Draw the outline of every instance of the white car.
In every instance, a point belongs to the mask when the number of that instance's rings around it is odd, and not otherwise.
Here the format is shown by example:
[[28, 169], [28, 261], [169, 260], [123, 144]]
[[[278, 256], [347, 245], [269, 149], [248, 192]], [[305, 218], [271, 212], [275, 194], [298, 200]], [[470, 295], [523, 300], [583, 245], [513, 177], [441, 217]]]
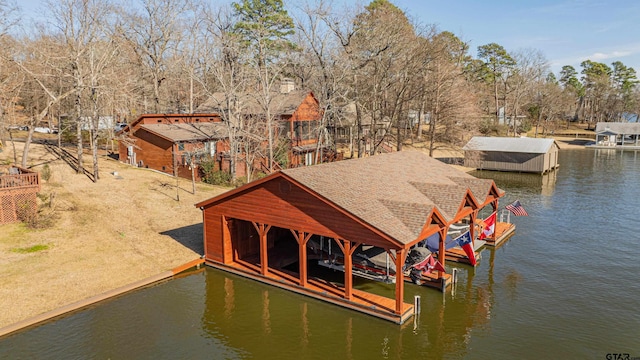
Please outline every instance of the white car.
[[49, 128], [47, 127], [35, 127], [34, 130], [34, 132], [43, 133], [45, 133], [50, 134], [54, 132]]

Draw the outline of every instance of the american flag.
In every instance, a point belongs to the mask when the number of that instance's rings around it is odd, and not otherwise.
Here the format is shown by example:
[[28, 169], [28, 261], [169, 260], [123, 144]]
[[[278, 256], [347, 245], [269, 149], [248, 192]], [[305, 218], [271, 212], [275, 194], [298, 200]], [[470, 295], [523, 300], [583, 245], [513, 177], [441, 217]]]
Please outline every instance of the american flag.
[[528, 216], [527, 212], [521, 204], [519, 200], [517, 200], [512, 203], [506, 206], [505, 208], [517, 216]]

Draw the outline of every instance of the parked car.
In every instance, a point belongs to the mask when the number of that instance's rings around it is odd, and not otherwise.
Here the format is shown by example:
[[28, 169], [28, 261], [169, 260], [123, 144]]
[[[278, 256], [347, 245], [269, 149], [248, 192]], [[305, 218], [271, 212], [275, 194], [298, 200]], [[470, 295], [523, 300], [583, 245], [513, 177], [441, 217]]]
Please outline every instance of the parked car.
[[35, 126], [34, 131], [40, 133], [45, 133], [49, 134], [53, 133], [53, 130], [51, 128], [47, 127], [36, 127]]

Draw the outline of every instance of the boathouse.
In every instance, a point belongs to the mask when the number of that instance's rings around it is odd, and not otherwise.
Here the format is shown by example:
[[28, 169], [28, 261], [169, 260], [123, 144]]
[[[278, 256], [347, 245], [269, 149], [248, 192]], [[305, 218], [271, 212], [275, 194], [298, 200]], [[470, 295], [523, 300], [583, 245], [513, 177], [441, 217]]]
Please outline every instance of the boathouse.
[[[466, 221], [472, 225], [480, 208], [490, 204], [496, 210], [501, 192], [492, 180], [476, 178], [419, 152], [398, 152], [280, 171], [195, 205], [203, 211], [205, 261], [209, 265], [250, 278], [392, 321], [401, 323], [413, 315], [413, 305], [404, 303], [404, 281], [395, 281], [395, 298], [391, 299], [354, 288], [353, 283], [354, 254], [365, 247], [381, 249], [394, 269], [402, 269], [410, 248], [434, 234], [440, 233], [438, 260], [444, 264], [444, 240], [450, 224]], [[328, 248], [342, 254], [343, 281], [337, 282], [315, 274]], [[450, 283], [450, 275], [438, 271], [427, 284], [443, 289]]]
[[463, 147], [464, 155], [464, 166], [482, 170], [506, 171], [515, 172], [523, 172], [544, 174], [555, 169], [559, 166], [558, 161], [559, 146], [553, 139], [531, 138], [499, 137], [483, 137], [475, 136]]
[[614, 122], [598, 122], [596, 125], [596, 142], [594, 147], [608, 147], [629, 148], [640, 149], [640, 123]]

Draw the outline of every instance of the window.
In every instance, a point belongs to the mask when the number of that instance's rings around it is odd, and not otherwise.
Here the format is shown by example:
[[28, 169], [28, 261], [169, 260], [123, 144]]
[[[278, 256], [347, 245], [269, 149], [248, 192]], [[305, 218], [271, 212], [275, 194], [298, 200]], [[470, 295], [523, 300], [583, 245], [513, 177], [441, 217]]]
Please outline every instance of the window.
[[297, 121], [295, 121], [294, 124], [294, 139], [301, 139], [301, 122]]
[[316, 135], [317, 129], [319, 122], [314, 120], [315, 121], [294, 121], [294, 135], [295, 133], [294, 140], [311, 140], [315, 139]]
[[305, 154], [305, 165], [308, 166], [313, 165], [313, 152], [309, 152]]
[[212, 157], [214, 157], [216, 153], [216, 142], [214, 141], [209, 141], [211, 142], [206, 142], [204, 148], [205, 146], [205, 152], [211, 156]]
[[184, 151], [185, 147], [184, 148], [184, 143], [179, 143], [178, 146], [178, 150], [180, 151]]

